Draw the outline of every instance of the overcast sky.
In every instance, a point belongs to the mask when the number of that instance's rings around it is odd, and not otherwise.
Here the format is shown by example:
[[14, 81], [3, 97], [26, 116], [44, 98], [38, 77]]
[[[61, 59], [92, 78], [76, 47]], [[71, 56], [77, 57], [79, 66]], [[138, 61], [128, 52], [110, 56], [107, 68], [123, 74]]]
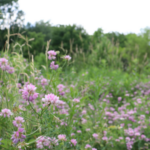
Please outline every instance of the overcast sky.
[[147, 27], [150, 27], [150, 0], [19, 0], [19, 8], [25, 12], [25, 23], [29, 22], [33, 24], [38, 21], [42, 20], [47, 21], [49, 20], [52, 25], [62, 24], [67, 25], [71, 24], [70, 25], [74, 24], [83, 26], [87, 33], [92, 34], [99, 28], [103, 29], [105, 33], [108, 32], [117, 31], [121, 33], [140, 33], [140, 29]]

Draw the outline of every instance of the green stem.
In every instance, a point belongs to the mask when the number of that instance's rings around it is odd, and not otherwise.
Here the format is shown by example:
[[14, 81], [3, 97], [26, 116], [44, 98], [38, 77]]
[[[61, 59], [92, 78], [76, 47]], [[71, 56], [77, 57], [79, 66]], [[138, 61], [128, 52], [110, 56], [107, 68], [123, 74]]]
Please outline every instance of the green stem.
[[34, 112], [34, 113], [38, 115], [38, 119], [40, 116], [39, 115], [35, 110], [29, 100], [28, 101], [30, 105], [30, 106]]

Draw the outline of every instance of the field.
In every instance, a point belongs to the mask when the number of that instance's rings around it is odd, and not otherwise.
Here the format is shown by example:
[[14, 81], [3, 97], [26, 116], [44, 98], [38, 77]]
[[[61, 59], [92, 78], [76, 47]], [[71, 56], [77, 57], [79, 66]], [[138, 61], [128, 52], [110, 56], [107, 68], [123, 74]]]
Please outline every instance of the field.
[[47, 49], [45, 54], [46, 63], [42, 65], [42, 69], [40, 70], [36, 69], [36, 64], [33, 58], [30, 62], [22, 57], [22, 55], [14, 52], [10, 54], [9, 51], [1, 53], [0, 64], [0, 96], [0, 149], [5, 150], [36, 150], [40, 149], [45, 150], [51, 149], [56, 150], [118, 150], [146, 150], [150, 149], [150, 97], [150, 87], [149, 76], [145, 74], [133, 73], [128, 73], [115, 69], [90, 66], [87, 66], [79, 71], [74, 67], [70, 65], [71, 59], [70, 55], [62, 55], [55, 51]]
[[[150, 27], [146, 27], [142, 29], [137, 33], [138, 28], [148, 25], [147, 18], [148, 11], [146, 2], [136, 2], [136, 8], [134, 2], [126, 2], [114, 1], [106, 2], [106, 6], [100, 1], [87, 1], [71, 3], [70, 1], [39, 1], [33, 0], [23, 4], [24, 0], [0, 0], [0, 150], [150, 150]], [[27, 23], [28, 20], [28, 13], [32, 21]], [[47, 15], [50, 21], [45, 21]], [[65, 22], [65, 17], [68, 17]], [[57, 20], [56, 22], [50, 22]]]

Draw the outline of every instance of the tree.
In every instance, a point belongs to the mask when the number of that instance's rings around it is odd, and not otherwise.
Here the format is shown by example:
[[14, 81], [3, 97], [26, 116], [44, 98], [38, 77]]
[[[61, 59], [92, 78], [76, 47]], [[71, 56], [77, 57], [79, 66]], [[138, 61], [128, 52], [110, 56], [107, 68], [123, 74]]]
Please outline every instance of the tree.
[[79, 26], [73, 25], [72, 26], [70, 25], [64, 26], [66, 25], [61, 25], [53, 27], [52, 28], [52, 37], [51, 46], [55, 49], [61, 50], [61, 48], [67, 49], [69, 53], [73, 53], [79, 51], [87, 52], [89, 48], [90, 38], [89, 36], [83, 28]]
[[[18, 0], [0, 0], [0, 30], [1, 28], [0, 33], [0, 50], [5, 49], [6, 45], [6, 38], [7, 30], [9, 31], [8, 34], [13, 33], [14, 29], [16, 31], [20, 30], [18, 28], [23, 24], [24, 18], [23, 19], [24, 14], [23, 11], [19, 10], [18, 5]], [[10, 42], [13, 41], [14, 38], [10, 37], [12, 38], [8, 41]]]
[[114, 45], [119, 44], [119, 46], [123, 48], [124, 46], [125, 48], [125, 43], [127, 40], [126, 35], [118, 33], [119, 32], [113, 32], [111, 33], [107, 33], [105, 34], [110, 41], [112, 41], [112, 42]]

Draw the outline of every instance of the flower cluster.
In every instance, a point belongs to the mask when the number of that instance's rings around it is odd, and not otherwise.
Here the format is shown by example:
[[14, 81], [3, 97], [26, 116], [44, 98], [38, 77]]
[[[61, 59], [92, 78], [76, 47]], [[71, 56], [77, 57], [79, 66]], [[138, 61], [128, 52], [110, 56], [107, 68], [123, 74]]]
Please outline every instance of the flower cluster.
[[95, 139], [98, 139], [98, 134], [94, 133], [93, 136]]
[[58, 69], [59, 65], [55, 65], [55, 62], [53, 60], [50, 65], [50, 68], [56, 70]]
[[12, 111], [6, 108], [4, 109], [2, 109], [0, 113], [0, 116], [7, 117], [9, 117], [14, 113], [10, 112]]
[[[49, 54], [48, 59], [51, 60], [55, 60], [56, 58], [57, 53], [53, 50], [49, 50], [51, 51], [48, 51], [48, 56]], [[59, 65], [56, 65], [55, 62], [56, 61], [52, 61], [50, 65], [50, 68], [56, 70], [58, 69]]]
[[59, 136], [58, 134], [58, 139], [62, 141], [66, 141], [66, 135], [62, 134], [61, 134]]
[[51, 93], [52, 94], [45, 95], [45, 98], [42, 98], [42, 102], [43, 101], [45, 106], [47, 106], [51, 104], [57, 104], [59, 101], [59, 97], [58, 97], [55, 95]]
[[60, 105], [60, 106], [65, 104], [66, 103], [60, 100], [58, 99], [60, 98], [55, 95], [51, 93], [52, 94], [45, 95], [45, 98], [42, 98], [43, 103], [44, 101], [44, 106], [49, 106], [51, 104], [58, 106]]
[[23, 99], [29, 101], [33, 102], [38, 96], [38, 93], [35, 92], [36, 88], [35, 86], [31, 84], [27, 84], [27, 86], [26, 84], [22, 90], [21, 89]]
[[48, 85], [48, 80], [44, 78], [42, 78], [41, 81], [41, 85], [44, 86]]
[[64, 90], [65, 86], [63, 84], [59, 84], [57, 87], [58, 89], [59, 95], [63, 95], [62, 96], [65, 94]]
[[80, 99], [75, 98], [74, 97], [73, 102], [78, 103], [80, 102]]
[[0, 58], [0, 67], [3, 71], [7, 71], [10, 75], [11, 74], [14, 72], [14, 68], [9, 66], [8, 61], [8, 60], [4, 58]]
[[69, 55], [67, 55], [63, 57], [63, 59], [68, 60], [68, 61], [72, 59], [71, 58]]
[[14, 118], [16, 119], [13, 121], [13, 125], [17, 127], [21, 127], [23, 122], [24, 122], [24, 119], [21, 117], [19, 116]]
[[71, 139], [71, 144], [74, 146], [76, 146], [77, 142], [76, 139]]
[[48, 58], [49, 60], [53, 60], [57, 58], [56, 57], [57, 53], [53, 50], [49, 50], [51, 51], [48, 51], [48, 56], [49, 54]]
[[58, 140], [56, 138], [52, 138], [45, 136], [39, 136], [36, 140], [36, 145], [38, 149], [42, 149], [47, 148], [51, 149], [54, 147], [52, 146], [57, 146], [58, 144]]
[[11, 138], [14, 144], [17, 144], [19, 142], [23, 142], [26, 137], [24, 134], [25, 131], [24, 128], [20, 128], [20, 126], [16, 132], [15, 131]]

